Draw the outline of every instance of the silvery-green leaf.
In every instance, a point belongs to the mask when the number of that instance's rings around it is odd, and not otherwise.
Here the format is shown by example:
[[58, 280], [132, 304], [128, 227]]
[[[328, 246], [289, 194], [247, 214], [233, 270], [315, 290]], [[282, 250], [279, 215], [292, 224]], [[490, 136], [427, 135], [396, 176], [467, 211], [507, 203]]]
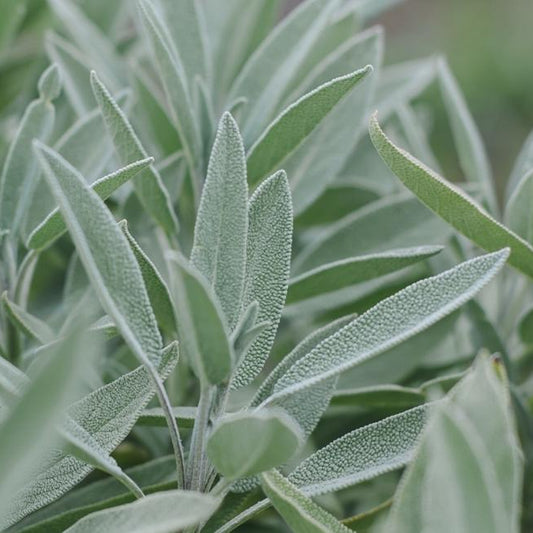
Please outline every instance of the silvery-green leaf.
[[526, 139], [515, 162], [510, 176], [509, 177], [506, 188], [506, 198], [507, 202], [518, 184], [526, 173], [533, 169], [533, 131]]
[[136, 502], [93, 513], [82, 519], [66, 530], [66, 533], [86, 533], [98, 531], [107, 531], [115, 533], [172, 533], [201, 523], [208, 519], [219, 505], [219, 500], [210, 495], [189, 491], [174, 490], [157, 493], [147, 496]]
[[[147, 154], [125, 115], [93, 71], [91, 77], [92, 88], [107, 128], [115, 147], [117, 153], [123, 165], [127, 165], [137, 160], [146, 158]], [[172, 208], [168, 194], [162, 183], [160, 176], [152, 165], [133, 179], [133, 183], [140, 201], [148, 212], [168, 233], [173, 234], [177, 227], [177, 220]]]
[[278, 169], [282, 163], [304, 140], [354, 87], [361, 80], [372, 71], [372, 66], [367, 66], [352, 73], [332, 80], [320, 86], [303, 96], [283, 111], [279, 116], [274, 119], [249, 150], [247, 156], [248, 177], [251, 184], [257, 184], [267, 175]]
[[228, 479], [233, 480], [256, 474], [268, 470], [285, 462], [294, 454], [301, 442], [301, 431], [297, 424], [281, 410], [256, 410], [242, 412], [225, 416], [217, 422], [209, 438], [207, 450], [210, 459], [219, 473]]
[[45, 42], [45, 47], [48, 55], [53, 62], [57, 64], [60, 70], [66, 95], [77, 114], [81, 117], [93, 109], [94, 105], [94, 100], [90, 86], [87, 82], [89, 78], [90, 69], [87, 66], [87, 59], [78, 49], [55, 33], [53, 32], [47, 32]]
[[292, 208], [290, 192], [286, 174], [282, 170], [262, 183], [250, 199], [248, 211], [249, 215], [246, 272], [243, 299], [243, 309], [256, 300], [259, 305], [258, 322], [268, 321], [270, 325], [252, 345], [244, 357], [234, 376], [233, 387], [238, 388], [250, 383], [261, 370], [267, 358], [275, 337], [287, 293], [292, 243]]
[[[148, 158], [132, 163], [92, 183], [91, 188], [102, 200], [106, 200], [112, 193], [139, 173], [153, 163], [153, 158]], [[33, 230], [28, 239], [27, 243], [27, 247], [31, 249], [42, 250], [50, 245], [67, 230], [63, 216], [57, 207]]]
[[512, 414], [509, 393], [501, 376], [487, 356], [481, 356], [476, 360], [474, 368], [450, 393], [448, 399], [436, 407], [413, 462], [404, 475], [396, 494], [386, 530], [395, 533], [418, 531], [436, 533], [455, 531], [519, 532], [519, 506], [522, 481], [522, 460]]
[[191, 173], [195, 176], [201, 168], [201, 145], [200, 132], [192, 110], [191, 97], [187, 85], [184, 69], [179, 56], [171, 42], [167, 27], [158, 15], [154, 6], [149, 0], [143, 0], [140, 4], [140, 13], [158, 69], [159, 75], [162, 81], [175, 124], [179, 133], [184, 153]]
[[400, 195], [390, 197], [371, 203], [331, 225], [307, 246], [301, 252], [293, 262], [293, 273], [299, 274], [329, 263], [359, 255], [380, 253], [396, 249], [445, 243], [451, 233], [450, 229], [415, 198]]
[[497, 208], [490, 164], [480, 134], [468, 109], [465, 99], [454, 77], [445, 60], [441, 59], [438, 64], [438, 78], [442, 95], [450, 121], [453, 135], [461, 166], [467, 180], [481, 184], [484, 197], [493, 213]]
[[44, 322], [8, 299], [7, 292], [4, 292], [2, 296], [2, 302], [5, 310], [13, 323], [20, 331], [36, 340], [43, 345], [54, 341], [56, 336], [52, 329]]
[[97, 25], [87, 16], [79, 6], [67, 0], [47, 0], [54, 13], [62, 23], [64, 28], [78, 46], [90, 59], [90, 68], [99, 71], [106, 81], [115, 90], [122, 89], [125, 77], [123, 63], [117, 53], [113, 44]]
[[509, 228], [529, 242], [533, 244], [533, 168], [529, 172], [525, 174], [516, 186], [505, 207], [505, 216], [506, 222]]
[[13, 239], [17, 235], [37, 183], [38, 173], [38, 165], [33, 153], [31, 144], [34, 139], [46, 140], [51, 133], [54, 122], [55, 113], [52, 101], [58, 96], [60, 88], [59, 72], [57, 66], [51, 65], [41, 76], [39, 82], [39, 98], [30, 103], [21, 120], [16, 134], [7, 154], [0, 177], [0, 228], [10, 230]]
[[[68, 414], [95, 439], [106, 453], [111, 453], [114, 449], [130, 432], [140, 414], [154, 395], [154, 389], [150, 377], [144, 367], [140, 367], [135, 370], [96, 390], [70, 407]], [[29, 484], [16, 495], [13, 506], [5, 521], [5, 525], [11, 525], [32, 512], [52, 502], [67, 492], [84, 478], [91, 470], [91, 466], [71, 456], [59, 452], [49, 456], [41, 466], [41, 472], [34, 476]], [[163, 380], [167, 377], [175, 366], [178, 356], [177, 343], [173, 343], [163, 351], [158, 370]]]
[[287, 479], [275, 470], [261, 474], [261, 484], [264, 491], [276, 509], [281, 515], [294, 533], [348, 533], [350, 530], [330, 514], [302, 493]]
[[242, 96], [254, 104], [243, 110], [243, 136], [248, 147], [272, 119], [299, 67], [325, 26], [336, 3], [325, 0], [307, 0], [290, 13], [267, 37], [249, 58], [232, 86], [229, 97], [230, 101]]
[[191, 262], [207, 280], [216, 294], [227, 319], [230, 328], [234, 327], [240, 313], [246, 262], [246, 247], [248, 224], [248, 193], [244, 149], [237, 125], [229, 113], [225, 113], [221, 119], [211, 155], [197, 217], [194, 234], [194, 240], [191, 256]]
[[490, 252], [507, 246], [511, 251], [509, 259], [509, 263], [527, 275], [533, 278], [533, 247], [517, 235], [506, 228], [473, 201], [456, 186], [448, 182], [406, 152], [395, 146], [383, 133], [374, 114], [370, 124], [370, 133], [373, 143], [383, 159], [404, 184], [415, 193], [420, 200], [456, 229], [479, 246]]
[[76, 327], [64, 339], [42, 354], [41, 367], [20, 400], [15, 403], [7, 418], [2, 424], [0, 434], [0, 468], [2, 475], [0, 482], [0, 527], [5, 526], [15, 506], [14, 496], [24, 484], [35, 478], [35, 470], [39, 468], [42, 460], [54, 442], [54, 430], [55, 422], [59, 421], [63, 411], [72, 399], [83, 375], [98, 351], [97, 343], [89, 343]]
[[230, 376], [234, 358], [226, 323], [220, 305], [212, 293], [207, 283], [201, 274], [188, 265], [184, 259], [176, 254], [168, 255], [168, 260], [171, 271], [171, 280], [178, 326], [178, 334], [181, 350], [192, 366], [202, 383], [216, 385], [228, 380]]
[[266, 403], [271, 403], [282, 397], [290, 395], [333, 377], [365, 360], [399, 344], [440, 320], [474, 297], [477, 292], [492, 279], [503, 266], [509, 255], [508, 248], [500, 251], [473, 259], [435, 276], [425, 279], [413, 284], [384, 300], [321, 343], [308, 354], [293, 365], [288, 371], [276, 384], [273, 395]]
[[402, 467], [411, 460], [428, 416], [428, 406], [420, 406], [355, 430], [335, 440], [306, 459], [289, 475], [288, 479], [309, 496], [313, 496], [343, 489], [376, 477], [382, 474]]
[[289, 283], [289, 288], [286, 301], [287, 305], [362, 282], [384, 275], [430, 257], [441, 251], [443, 247], [435, 246], [422, 247], [401, 249], [339, 260], [316, 267], [292, 278]]
[[[145, 409], [140, 415], [137, 423], [141, 425], [167, 427], [166, 419], [162, 409], [158, 407]], [[194, 425], [197, 409], [196, 407], [173, 407], [173, 413], [181, 429], [182, 428], [187, 428], [191, 429]]]
[[415, 407], [425, 401], [425, 395], [422, 389], [413, 388], [396, 385], [374, 385], [372, 386], [349, 389], [337, 389], [334, 394], [331, 403], [332, 407], [346, 407], [350, 409], [357, 407], [365, 409], [392, 409], [401, 410], [407, 408]]
[[350, 0], [347, 4], [354, 4], [354, 8], [357, 14], [365, 24], [369, 20], [377, 17], [387, 10], [402, 2], [404, 0]]

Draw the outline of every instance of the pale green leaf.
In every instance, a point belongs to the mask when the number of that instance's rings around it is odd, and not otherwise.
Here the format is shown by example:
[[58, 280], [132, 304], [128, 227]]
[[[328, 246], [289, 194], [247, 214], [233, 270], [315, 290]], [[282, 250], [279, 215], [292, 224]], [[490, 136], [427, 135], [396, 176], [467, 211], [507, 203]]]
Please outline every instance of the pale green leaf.
[[215, 426], [209, 438], [207, 450], [210, 459], [220, 474], [229, 479], [233, 480], [256, 474], [268, 470], [285, 462], [294, 454], [301, 442], [301, 431], [297, 424], [281, 410], [255, 410], [241, 412], [223, 417]]
[[233, 329], [240, 313], [245, 271], [247, 230], [248, 230], [248, 193], [244, 149], [237, 125], [229, 113], [225, 113], [221, 119], [210, 159], [195, 226], [193, 247], [191, 254], [191, 262], [208, 281], [216, 294], [227, 319], [229, 327]]
[[[119, 157], [124, 166], [138, 160], [147, 158], [147, 154], [125, 115], [93, 71], [91, 77], [92, 88], [107, 128]], [[133, 181], [139, 200], [148, 212], [168, 233], [173, 234], [177, 227], [177, 220], [171, 205], [168, 193], [162, 183], [161, 178], [152, 165], [135, 177]]]
[[80, 533], [100, 531], [107, 531], [115, 533], [173, 533], [184, 528], [192, 527], [207, 520], [219, 505], [219, 500], [210, 495], [187, 491], [177, 490], [162, 492], [147, 496], [139, 501], [90, 514], [66, 530], [69, 533]]
[[350, 412], [353, 408], [370, 409], [390, 409], [401, 410], [407, 408], [415, 407], [424, 402], [426, 397], [422, 389], [413, 388], [396, 385], [371, 385], [373, 386], [349, 389], [343, 389], [337, 388], [331, 402], [332, 407], [346, 407]]
[[506, 199], [509, 200], [519, 182], [521, 181], [524, 175], [533, 169], [533, 132], [531, 132], [525, 141], [516, 160], [506, 186]]
[[7, 46], [11, 43], [15, 36], [19, 27], [22, 22], [27, 11], [27, 6], [25, 0], [5, 0], [2, 5], [2, 17], [0, 20], [0, 51], [4, 52]]
[[509, 247], [511, 251], [509, 259], [509, 263], [527, 275], [533, 278], [533, 247], [517, 235], [506, 228], [475, 203], [456, 186], [446, 181], [438, 175], [406, 152], [397, 147], [385, 136], [374, 115], [370, 124], [370, 133], [373, 143], [383, 159], [404, 184], [415, 193], [420, 200], [461, 233], [478, 245], [488, 251], [493, 251], [505, 247]]
[[183, 258], [174, 253], [168, 256], [178, 327], [178, 337], [180, 341], [181, 350], [188, 359], [202, 383], [216, 385], [228, 380], [232, 369], [234, 356], [230, 342], [226, 323], [219, 305], [202, 275], [188, 265]]
[[260, 306], [256, 322], [268, 321], [270, 324], [252, 345], [241, 362], [234, 378], [233, 386], [237, 388], [250, 383], [262, 368], [267, 358], [275, 337], [285, 300], [288, 285], [292, 240], [292, 209], [290, 192], [286, 174], [281, 170], [261, 184], [250, 199], [248, 210], [249, 214], [246, 273], [243, 300], [243, 309], [256, 300]]
[[261, 483], [264, 491], [276, 509], [281, 515], [294, 533], [347, 533], [351, 531], [330, 514], [315, 503], [301, 492], [289, 481], [278, 472], [274, 470], [261, 475]]
[[506, 222], [509, 228], [533, 245], [533, 168], [523, 176], [516, 186], [505, 207], [505, 216]]
[[[145, 409], [140, 415], [137, 423], [141, 425], [167, 427], [166, 419], [162, 408], [156, 407], [147, 409]], [[177, 421], [180, 428], [187, 428], [191, 429], [193, 428], [197, 410], [196, 407], [174, 407], [172, 411]]]

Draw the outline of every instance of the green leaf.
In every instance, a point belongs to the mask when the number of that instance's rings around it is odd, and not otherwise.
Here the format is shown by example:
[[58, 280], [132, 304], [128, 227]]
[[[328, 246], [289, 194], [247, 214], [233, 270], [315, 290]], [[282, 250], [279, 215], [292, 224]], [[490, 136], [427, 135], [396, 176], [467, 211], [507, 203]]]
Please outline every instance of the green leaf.
[[178, 337], [180, 341], [181, 350], [188, 359], [202, 383], [216, 385], [228, 380], [232, 369], [234, 357], [222, 311], [205, 280], [201, 275], [187, 264], [183, 258], [174, 253], [168, 256], [178, 325]]
[[[106, 453], [110, 453], [130, 432], [137, 419], [155, 393], [150, 377], [144, 367], [140, 367], [135, 370], [96, 390], [70, 407], [68, 415], [93, 437]], [[91, 466], [71, 456], [59, 452], [49, 457], [42, 467], [42, 471], [33, 477], [31, 481], [16, 497], [10, 513], [6, 518], [6, 525], [11, 525], [36, 510], [52, 502], [67, 492], [84, 478], [92, 470]], [[175, 366], [178, 356], [177, 343], [173, 343], [163, 351], [161, 362], [158, 369], [162, 379], [166, 378]]]
[[374, 478], [387, 472], [403, 467], [411, 460], [426, 422], [429, 409], [424, 405], [409, 410], [355, 430], [335, 440], [305, 459], [287, 478], [309, 496], [314, 496], [343, 489]]
[[[91, 77], [92, 88], [107, 128], [119, 157], [123, 165], [128, 165], [134, 161], [147, 158], [147, 154], [125, 115], [93, 71]], [[147, 211], [169, 234], [173, 234], [177, 228], [177, 220], [172, 208], [168, 194], [157, 171], [151, 165], [133, 180], [134, 187], [141, 203]]]
[[256, 322], [268, 321], [270, 325], [254, 342], [244, 357], [234, 377], [233, 387], [238, 388], [250, 383], [262, 368], [267, 358], [275, 337], [287, 293], [292, 243], [292, 209], [290, 192], [286, 174], [281, 170], [261, 184], [250, 199], [248, 211], [249, 215], [245, 285], [243, 297], [243, 309], [256, 300], [260, 306]]
[[449, 398], [435, 409], [414, 460], [400, 483], [386, 529], [392, 533], [419, 531], [443, 532], [454, 531], [519, 532], [520, 497], [522, 478], [522, 460], [510, 405], [509, 392], [488, 357], [482, 356], [476, 360], [474, 368], [450, 393]]
[[301, 443], [301, 431], [297, 424], [281, 410], [255, 410], [241, 412], [223, 417], [215, 426], [209, 438], [207, 450], [210, 459], [219, 473], [230, 480], [234, 480], [259, 473], [268, 470], [285, 462], [292, 456]]
[[402, 2], [404, 0], [355, 0], [355, 10], [357, 14], [365, 23], [369, 20], [377, 17], [387, 10]]
[[8, 299], [7, 291], [2, 294], [2, 302], [5, 310], [14, 325], [24, 334], [36, 340], [42, 344], [47, 344], [52, 342], [55, 340], [56, 336], [52, 329], [44, 322], [31, 314], [13, 302]]
[[37, 183], [38, 173], [38, 165], [33, 153], [31, 144], [34, 139], [46, 140], [51, 133], [54, 122], [55, 112], [52, 102], [58, 95], [58, 87], [60, 83], [58, 67], [52, 64], [41, 76], [39, 83], [39, 98], [30, 103], [21, 120], [16, 134], [7, 154], [0, 177], [0, 229], [9, 229], [13, 239], [17, 235], [27, 210]]
[[485, 250], [492, 251], [507, 246], [511, 249], [509, 263], [527, 275], [533, 278], [533, 247], [516, 234], [507, 229], [472, 201], [468, 196], [455, 186], [449, 183], [404, 151], [394, 145], [384, 134], [374, 115], [370, 124], [370, 133], [373, 143], [383, 159], [404, 184], [416, 194], [421, 201], [433, 210], [446, 221], [464, 235]]
[[[31, 249], [41, 250], [49, 246], [67, 230], [64, 219], [58, 207], [56, 208], [33, 230], [28, 239], [26, 246]], [[91, 187], [96, 194], [103, 200], [105, 200], [122, 185], [126, 183], [144, 169], [153, 163], [153, 158], [148, 158], [132, 163], [94, 182]]]
[[276, 509], [281, 515], [294, 533], [346, 533], [351, 531], [334, 517], [308, 498], [276, 470], [261, 475], [261, 483], [264, 491]]
[[[145, 409], [140, 415], [137, 423], [141, 425], [167, 427], [165, 415], [162, 409], [158, 407]], [[196, 416], [196, 407], [174, 407], [172, 411], [177, 421], [180, 428], [187, 428], [191, 429], [193, 427]]]
[[520, 319], [520, 322], [518, 328], [520, 337], [524, 343], [529, 344], [533, 344], [533, 308], [529, 308], [523, 315]]
[[453, 135], [461, 166], [467, 180], [481, 185], [484, 196], [492, 212], [497, 212], [497, 204], [489, 161], [480, 134], [470, 113], [463, 95], [454, 77], [445, 60], [441, 59], [438, 64], [438, 78], [442, 96], [450, 121]]
[[225, 113], [221, 119], [210, 159], [197, 217], [194, 235], [194, 242], [191, 254], [191, 262], [208, 281], [217, 296], [228, 322], [229, 326], [232, 330], [240, 314], [246, 264], [246, 245], [248, 225], [248, 193], [244, 149], [237, 125], [229, 113]]
[[136, 502], [93, 513], [84, 518], [65, 531], [69, 533], [79, 533], [99, 531], [112, 531], [116, 533], [170, 533], [200, 524], [209, 518], [219, 505], [219, 500], [210, 495], [187, 491], [176, 490], [157, 493], [147, 496]]
[[289, 156], [335, 107], [372, 69], [370, 65], [352, 73], [332, 80], [318, 87], [305, 95], [285, 109], [264, 131], [247, 153], [247, 162], [250, 184], [257, 184], [267, 175], [278, 168], [285, 158]]
[[349, 286], [378, 277], [403, 268], [417, 262], [428, 258], [441, 251], [443, 247], [433, 246], [408, 248], [344, 259], [323, 265], [310, 270], [291, 279], [287, 296], [287, 305], [322, 294]]
[[2, 19], [0, 21], [0, 51], [4, 52], [7, 47], [12, 41], [16, 35], [17, 31], [27, 12], [27, 6], [25, 1], [15, 0], [5, 0], [2, 5], [3, 13]]
[[179, 56], [170, 40], [169, 31], [158, 15], [151, 1], [143, 0], [139, 3], [141, 17], [164, 88], [174, 121], [179, 133], [184, 153], [191, 173], [196, 177], [199, 170], [203, 171], [200, 164], [202, 160], [201, 156], [202, 145], [200, 137], [200, 132], [193, 113], [190, 94], [187, 85], [184, 69]]
[[156, 318], [161, 328], [168, 332], [174, 332], [176, 329], [176, 321], [174, 308], [168, 287], [158, 270], [150, 259], [137, 243], [129, 231], [127, 221], [126, 220], [119, 222], [119, 225], [125, 235], [138, 262], [152, 307]]
[[519, 182], [521, 181], [524, 175], [533, 169], [533, 132], [531, 132], [525, 141], [516, 160], [506, 186], [506, 199], [509, 200]]
[[345, 407], [351, 410], [354, 408], [371, 409], [390, 409], [401, 410], [407, 408], [411, 408], [424, 403], [426, 396], [422, 389], [413, 388], [396, 385], [374, 385], [372, 386], [349, 389], [336, 389], [331, 403], [332, 407]]
[[503, 266], [509, 254], [507, 249], [467, 261], [449, 270], [411, 285], [379, 303], [338, 332], [325, 340], [304, 357], [294, 364], [276, 384], [273, 396], [268, 400], [267, 404], [338, 375], [342, 372], [401, 343], [440, 320], [474, 297], [477, 292], [492, 279]]
[[533, 202], [533, 168], [527, 173], [526, 173], [516, 186], [505, 207], [505, 214], [506, 222], [509, 228], [529, 242], [531, 244], [533, 244], [533, 209], [531, 209]]
[[[162, 341], [150, 303], [140, 268], [127, 240], [102, 200], [85, 182], [80, 174], [67, 162], [51, 149], [36, 142], [35, 147], [46, 179], [58, 203], [81, 260], [103, 307], [113, 320], [130, 348], [138, 360], [149, 367], [159, 362]], [[122, 268], [116, 269], [115, 264], [120, 264]]]

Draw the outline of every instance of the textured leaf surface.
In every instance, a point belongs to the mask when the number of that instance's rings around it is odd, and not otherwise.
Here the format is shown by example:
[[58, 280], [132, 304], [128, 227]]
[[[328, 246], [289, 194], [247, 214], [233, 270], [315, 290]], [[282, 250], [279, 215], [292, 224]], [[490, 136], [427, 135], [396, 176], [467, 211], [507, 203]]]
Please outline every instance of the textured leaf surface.
[[209, 495], [186, 491], [175, 490], [153, 494], [133, 503], [97, 512], [87, 516], [65, 531], [72, 533], [81, 533], [99, 531], [112, 531], [116, 533], [172, 533], [183, 528], [194, 526], [208, 519], [211, 514], [215, 511], [219, 503], [217, 499]]
[[198, 212], [194, 235], [194, 242], [191, 254], [191, 262], [207, 279], [217, 295], [230, 327], [234, 327], [240, 312], [245, 271], [248, 218], [247, 208], [248, 194], [244, 149], [237, 124], [228, 112], [221, 119], [211, 156]]
[[226, 416], [217, 423], [208, 441], [207, 450], [209, 457], [220, 474], [232, 480], [256, 474], [268, 470], [285, 462], [293, 455], [301, 441], [301, 435], [299, 427], [283, 411], [269, 410], [258, 410], [250, 412], [244, 412]]
[[276, 509], [295, 533], [346, 533], [350, 530], [329, 513], [324, 510], [298, 490], [295, 486], [278, 472], [274, 470], [261, 475], [261, 483], [264, 491]]
[[460, 232], [481, 247], [489, 251], [496, 250], [506, 246], [511, 249], [509, 263], [529, 276], [533, 278], [533, 247], [517, 235], [506, 228], [473, 202], [468, 196], [455, 186], [449, 183], [404, 151], [394, 145], [384, 134], [374, 116], [371, 121], [370, 128], [370, 133], [373, 143], [383, 159], [404, 184], [416, 194], [419, 199]]
[[233, 384], [235, 388], [243, 386], [251, 382], [261, 370], [273, 344], [287, 293], [292, 243], [292, 210], [290, 193], [287, 177], [281, 170], [265, 181], [255, 192], [249, 201], [249, 214], [246, 273], [243, 300], [243, 309], [256, 300], [260, 306], [256, 322], [268, 321], [270, 325], [251, 346], [237, 370]]

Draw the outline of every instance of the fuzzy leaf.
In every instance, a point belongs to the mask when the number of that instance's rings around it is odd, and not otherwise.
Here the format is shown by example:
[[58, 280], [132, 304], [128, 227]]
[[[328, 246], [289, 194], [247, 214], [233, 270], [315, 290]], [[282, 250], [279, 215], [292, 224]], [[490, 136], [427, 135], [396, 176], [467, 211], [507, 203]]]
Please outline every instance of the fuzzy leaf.
[[344, 259], [323, 265], [306, 272], [291, 279], [287, 296], [287, 305], [319, 295], [378, 277], [403, 268], [414, 263], [428, 258], [442, 250], [442, 247], [434, 246], [425, 246], [427, 247], [408, 248]]
[[529, 172], [524, 175], [517, 185], [509, 199], [505, 208], [506, 222], [510, 229], [511, 229], [531, 244], [533, 244], [533, 210], [531, 207], [533, 204], [533, 167]]
[[208, 281], [217, 296], [228, 322], [229, 327], [233, 329], [240, 313], [245, 270], [248, 221], [248, 193], [244, 149], [237, 125], [229, 113], [225, 113], [221, 119], [210, 159], [206, 178], [198, 212], [194, 234], [194, 242], [191, 254], [191, 262]]
[[269, 403], [331, 378], [352, 367], [397, 345], [432, 325], [454, 311], [474, 296], [504, 265], [509, 253], [507, 249], [470, 260], [438, 275], [417, 282], [379, 303], [338, 332], [325, 340], [303, 358], [296, 362], [277, 383]]
[[281, 410], [257, 410], [249, 412], [245, 411], [239, 413], [225, 416], [215, 426], [209, 438], [207, 450], [210, 459], [220, 474], [231, 480], [253, 475], [268, 470], [285, 462], [293, 455], [301, 442], [301, 433], [297, 424]]
[[219, 505], [219, 501], [210, 495], [187, 491], [176, 490], [163, 492], [147, 496], [139, 501], [90, 514], [66, 530], [66, 533], [87, 533], [97, 531], [112, 531], [116, 533], [172, 533], [178, 530], [194, 526], [207, 520]]
[[233, 354], [225, 321], [220, 307], [205, 280], [198, 272], [186, 264], [185, 260], [176, 254], [171, 254], [169, 258], [169, 264], [172, 269], [171, 274], [178, 327], [178, 333], [181, 349], [192, 365], [199, 379], [205, 384], [217, 385], [229, 379], [233, 364]]
[[[147, 154], [125, 115], [93, 71], [91, 77], [92, 88], [107, 128], [115, 147], [117, 153], [123, 165], [128, 165], [134, 161], [147, 158]], [[136, 176], [133, 182], [135, 189], [141, 203], [147, 211], [168, 233], [173, 234], [177, 228], [177, 220], [172, 208], [168, 194], [157, 172], [152, 165]]]
[[243, 309], [256, 300], [260, 306], [256, 322], [268, 321], [270, 324], [252, 345], [238, 367], [233, 384], [235, 388], [241, 387], [251, 382], [263, 367], [273, 343], [286, 297], [289, 275], [292, 241], [292, 209], [290, 192], [286, 174], [281, 170], [261, 184], [250, 199], [248, 211], [249, 215], [246, 272], [243, 300]]
[[261, 475], [261, 483], [264, 491], [276, 509], [281, 515], [294, 533], [347, 533], [351, 531], [334, 517], [308, 498], [275, 469]]
[[[102, 200], [106, 200], [116, 190], [122, 185], [126, 183], [144, 169], [153, 163], [153, 158], [147, 158], [133, 163], [132, 163], [94, 182], [91, 186], [93, 190]], [[59, 208], [56, 208], [33, 230], [28, 239], [27, 247], [31, 249], [41, 250], [49, 246], [67, 230], [64, 220]]]
[[250, 184], [258, 184], [265, 176], [278, 169], [283, 160], [308, 136], [335, 107], [354, 87], [360, 81], [373, 70], [371, 65], [349, 74], [332, 80], [318, 87], [305, 95], [285, 109], [265, 130], [247, 153], [247, 162]]
[[511, 251], [509, 259], [509, 263], [527, 275], [533, 278], [533, 247], [517, 235], [509, 230], [493, 218], [457, 187], [449, 183], [404, 151], [394, 145], [384, 134], [379, 125], [374, 115], [370, 124], [370, 133], [373, 143], [383, 159], [404, 184], [416, 194], [421, 201], [433, 210], [446, 221], [464, 235], [478, 245], [488, 251], [492, 251], [508, 246]]

